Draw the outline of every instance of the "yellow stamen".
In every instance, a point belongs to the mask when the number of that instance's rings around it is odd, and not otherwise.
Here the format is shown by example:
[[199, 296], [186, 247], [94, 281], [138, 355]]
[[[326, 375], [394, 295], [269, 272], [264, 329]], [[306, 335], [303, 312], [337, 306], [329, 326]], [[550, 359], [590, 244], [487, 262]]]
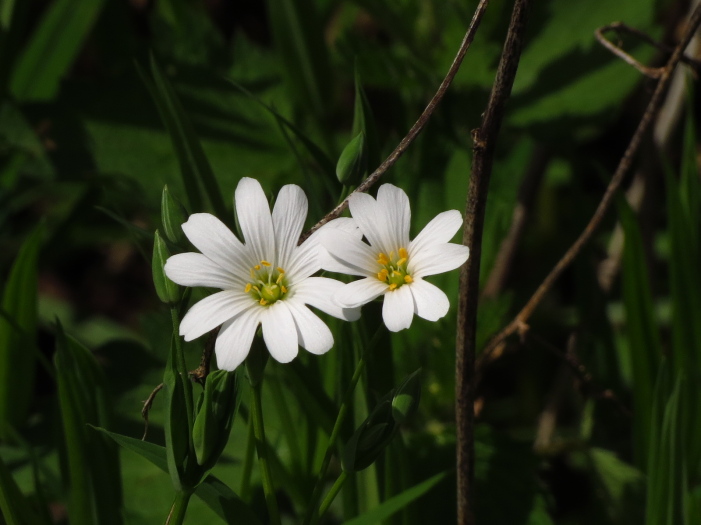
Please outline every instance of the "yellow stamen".
[[260, 289], [256, 286], [252, 286], [253, 289], [259, 294], [260, 294]]
[[393, 290], [397, 288], [397, 284], [393, 283], [389, 285], [389, 290]]
[[390, 260], [394, 258], [394, 253], [395, 255], [394, 251], [391, 251], [389, 255], [389, 258]]
[[251, 283], [247, 283], [249, 284], [246, 284], [244, 292], [247, 293], [249, 293], [252, 288], [252, 287]]
[[407, 262], [407, 258], [403, 257], [404, 258], [399, 259], [396, 264], [399, 266], [400, 266], [406, 263]]
[[271, 263], [265, 260], [261, 260], [260, 262], [263, 266], [270, 267], [271, 265]]
[[284, 274], [285, 273], [284, 269], [280, 268], [282, 267], [277, 267], [277, 271], [281, 274]]
[[265, 306], [267, 303], [267, 301], [263, 298], [261, 298], [259, 302], [260, 305]]
[[283, 274], [280, 274], [276, 280], [276, 284], [280, 284], [280, 283], [282, 280], [284, 276]]
[[404, 278], [405, 283], [411, 283], [413, 282], [413, 278], [409, 275], [405, 275]]
[[284, 285], [281, 285], [281, 290], [283, 294], [286, 294], [288, 290], [287, 289]]
[[379, 253], [378, 257], [377, 262], [382, 265], [385, 265], [389, 263], [389, 259], [387, 257], [384, 253]]
[[[399, 256], [403, 259], [407, 259], [408, 257], [408, 253], [406, 249], [405, 248], [401, 248], [398, 250]], [[398, 264], [402, 264], [400, 263], [398, 262]]]
[[261, 269], [261, 266], [259, 265], [255, 265], [253, 268], [257, 271]]

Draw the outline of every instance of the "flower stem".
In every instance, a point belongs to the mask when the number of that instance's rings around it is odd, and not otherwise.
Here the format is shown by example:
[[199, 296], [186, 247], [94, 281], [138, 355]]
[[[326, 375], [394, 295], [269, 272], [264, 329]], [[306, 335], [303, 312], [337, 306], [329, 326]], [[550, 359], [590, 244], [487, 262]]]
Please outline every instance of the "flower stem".
[[257, 382], [251, 389], [252, 415], [255, 439], [261, 473], [263, 488], [269, 515], [269, 520], [271, 525], [280, 525], [280, 518], [268, 455], [267, 444], [264, 427], [261, 397], [261, 390], [262, 382]]
[[185, 398], [186, 412], [189, 428], [192, 428], [194, 421], [194, 410], [191, 392], [191, 387], [187, 388], [190, 384], [183, 346], [181, 337], [179, 335], [179, 330], [180, 320], [177, 307], [172, 305], [170, 309], [173, 328], [173, 337], [175, 341], [176, 349], [176, 369], [181, 376], [182, 380], [186, 386], [185, 391], [186, 393]]
[[324, 499], [321, 504], [318, 512], [314, 517], [312, 523], [316, 524], [318, 521], [325, 513], [340, 491], [348, 477], [348, 473], [346, 471], [342, 471], [334, 484]]
[[190, 497], [192, 493], [189, 491], [177, 491], [176, 495], [170, 511], [165, 522], [166, 525], [180, 525], [183, 523]]
[[375, 333], [369, 343], [364, 348], [348, 387], [344, 395], [327, 447], [307, 511], [303, 524], [308, 525], [313, 521], [314, 511], [322, 491], [324, 483], [324, 479], [330, 463], [336, 443], [349, 408], [352, 397], [358, 382], [365, 368], [366, 362], [365, 358], [374, 347], [379, 339], [381, 333], [382, 324]]

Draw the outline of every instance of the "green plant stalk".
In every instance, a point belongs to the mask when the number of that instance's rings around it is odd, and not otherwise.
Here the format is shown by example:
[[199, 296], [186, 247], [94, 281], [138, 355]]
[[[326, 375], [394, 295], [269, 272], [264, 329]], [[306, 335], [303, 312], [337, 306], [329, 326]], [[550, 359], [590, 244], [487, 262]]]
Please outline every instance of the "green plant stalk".
[[253, 462], [253, 457], [255, 446], [255, 438], [253, 421], [249, 418], [248, 426], [246, 447], [242, 472], [242, 477], [240, 491], [240, 497], [245, 501], [250, 501], [250, 484]]
[[[179, 335], [179, 327], [180, 321], [177, 306], [170, 306], [172, 324], [173, 326], [173, 335], [175, 339], [177, 360], [176, 367], [184, 381], [189, 381], [183, 346], [182, 341]], [[194, 421], [194, 410], [192, 396], [187, 394], [185, 397], [186, 409], [188, 421], [188, 427], [192, 429]], [[192, 452], [192, 438], [190, 435], [190, 448]]]
[[187, 508], [192, 492], [188, 491], [177, 491], [176, 495], [170, 511], [166, 520], [166, 525], [181, 525], [184, 521]]
[[264, 426], [261, 396], [261, 390], [262, 382], [258, 382], [256, 385], [252, 385], [251, 391], [252, 413], [253, 425], [264, 493], [269, 515], [269, 521], [271, 525], [280, 525], [281, 522], [275, 492], [268, 454]]
[[342, 471], [334, 484], [322, 502], [319, 509], [318, 513], [314, 517], [312, 524], [316, 524], [318, 521], [325, 513], [340, 491], [348, 477], [348, 473], [346, 471]]
[[314, 510], [321, 494], [323, 488], [324, 480], [336, 443], [344, 422], [357, 384], [365, 368], [366, 362], [365, 357], [375, 345], [380, 335], [383, 324], [381, 325], [373, 336], [372, 340], [366, 347], [358, 362], [350, 383], [346, 391], [330, 437], [326, 452], [316, 482], [303, 524], [308, 525], [311, 523], [314, 515]]

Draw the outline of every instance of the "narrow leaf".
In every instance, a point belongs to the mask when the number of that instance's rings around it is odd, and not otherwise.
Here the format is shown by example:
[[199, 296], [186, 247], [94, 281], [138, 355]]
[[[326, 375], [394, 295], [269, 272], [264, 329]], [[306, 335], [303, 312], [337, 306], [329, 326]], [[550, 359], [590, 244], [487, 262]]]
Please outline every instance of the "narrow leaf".
[[0, 457], [0, 513], [4, 519], [7, 525], [48, 524], [48, 522], [35, 513], [27, 499], [21, 492], [14, 480], [11, 473]]

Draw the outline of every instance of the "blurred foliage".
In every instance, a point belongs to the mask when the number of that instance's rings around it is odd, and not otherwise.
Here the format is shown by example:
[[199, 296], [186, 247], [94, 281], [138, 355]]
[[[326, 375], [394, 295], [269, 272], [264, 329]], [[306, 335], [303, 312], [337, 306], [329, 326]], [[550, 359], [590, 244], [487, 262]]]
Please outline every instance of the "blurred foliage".
[[[271, 0], [262, 3], [224, 0], [3, 0], [0, 7], [0, 509], [6, 523], [162, 523], [174, 498], [165, 450], [166, 395], [155, 397], [145, 443], [141, 404], [160, 382], [170, 353], [172, 328], [168, 308], [159, 302], [150, 274], [155, 229], [160, 228], [163, 187], [190, 212], [212, 211], [233, 228], [232, 195], [241, 176], [255, 177], [272, 196], [283, 183], [299, 183], [310, 197], [310, 227], [347, 191], [336, 178], [337, 161], [353, 142], [353, 176], [372, 171], [411, 127], [447, 71], [478, 2], [415, 0]], [[701, 509], [701, 371], [700, 191], [694, 87], [668, 95], [682, 110], [661, 147], [648, 143], [629, 185], [644, 181], [645, 198], [635, 210], [622, 199], [594, 239], [531, 319], [532, 339], [509, 341], [501, 357], [482, 369], [477, 401], [476, 468], [479, 524], [694, 524]], [[501, 287], [480, 302], [478, 346], [505, 325], [588, 221], [646, 103], [652, 83], [597, 44], [593, 30], [618, 19], [672, 45], [684, 22], [686, 3], [657, 0], [548, 0], [534, 3], [526, 45], [498, 144], [487, 209], [482, 260], [483, 286], [503, 258], [500, 249], [516, 213], [527, 212], [527, 221]], [[422, 367], [422, 396], [418, 415], [402, 424], [399, 436], [370, 468], [352, 475], [328, 515], [327, 522], [410, 524], [454, 522], [454, 348], [458, 274], [454, 272], [430, 279], [449, 294], [452, 312], [435, 324], [416, 318], [410, 330], [381, 337], [355, 398], [343, 440], [347, 440], [400, 378]], [[367, 305], [361, 322], [350, 326], [325, 317], [336, 335], [336, 347], [322, 357], [301, 354], [292, 365], [269, 364], [263, 390], [269, 448], [283, 514], [302, 517], [344, 388], [379, 321], [378, 305]], [[504, 38], [511, 2], [493, 0], [453, 85], [420, 137], [384, 178], [410, 194], [414, 235], [441, 210], [464, 209], [471, 154], [470, 130], [479, 126]], [[190, 503], [186, 523], [215, 523], [234, 515], [265, 515], [260, 476], [250, 464], [248, 390], [241, 388], [241, 406], [222, 457]], [[662, 57], [635, 39], [622, 38], [621, 44], [644, 63], [660, 63]], [[184, 344], [188, 369], [198, 366], [203, 341]], [[615, 265], [612, 285], [601, 285], [603, 263]], [[582, 368], [573, 372], [561, 356], [567, 352]], [[193, 290], [191, 303], [205, 292]]]

